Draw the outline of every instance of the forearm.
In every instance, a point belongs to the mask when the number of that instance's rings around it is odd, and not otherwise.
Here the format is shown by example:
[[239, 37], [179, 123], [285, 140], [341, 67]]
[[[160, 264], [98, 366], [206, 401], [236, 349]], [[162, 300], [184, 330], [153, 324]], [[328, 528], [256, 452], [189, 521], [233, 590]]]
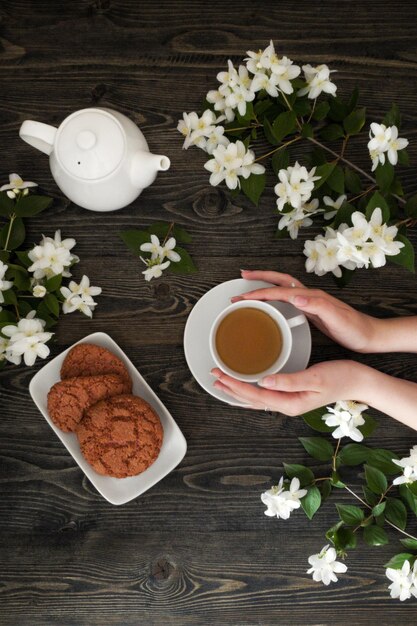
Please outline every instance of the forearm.
[[400, 379], [393, 377], [367, 366], [360, 366], [356, 393], [357, 397], [352, 399], [359, 400], [388, 415], [417, 431], [417, 383]]
[[417, 352], [417, 316], [411, 316], [409, 317], [403, 317], [384, 319], [373, 318], [372, 327], [372, 331], [367, 352], [379, 353], [386, 352]]

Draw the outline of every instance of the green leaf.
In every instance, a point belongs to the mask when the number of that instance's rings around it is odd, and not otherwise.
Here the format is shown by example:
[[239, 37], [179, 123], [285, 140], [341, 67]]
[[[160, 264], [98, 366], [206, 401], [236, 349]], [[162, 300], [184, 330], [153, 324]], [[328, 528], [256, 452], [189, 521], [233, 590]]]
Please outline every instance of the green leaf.
[[397, 498], [388, 497], [386, 500], [386, 504], [385, 515], [388, 520], [397, 526], [402, 530], [406, 529], [407, 521], [407, 511], [405, 506], [402, 501]]
[[16, 318], [15, 314], [10, 311], [3, 309], [0, 313], [0, 323], [7, 323], [15, 322]]
[[241, 188], [244, 193], [257, 207], [259, 202], [260, 197], [265, 187], [266, 181], [266, 177], [265, 173], [261, 174], [251, 174], [246, 180], [242, 177], [240, 178]]
[[345, 130], [348, 135], [354, 135], [359, 133], [364, 125], [366, 120], [366, 107], [361, 107], [354, 110], [344, 119], [343, 124]]
[[331, 141], [339, 139], [344, 137], [344, 130], [340, 124], [331, 124], [320, 130], [320, 135], [323, 139], [327, 141]]
[[305, 138], [309, 138], [314, 136], [314, 133], [312, 125], [309, 123], [304, 123], [301, 130], [301, 136]]
[[263, 123], [263, 131], [265, 135], [266, 140], [271, 144], [273, 145], [277, 145], [280, 143], [275, 137], [274, 132], [272, 126], [267, 117], [265, 117]]
[[367, 414], [363, 413], [362, 416], [365, 421], [363, 425], [358, 427], [359, 431], [363, 434], [364, 438], [369, 437], [374, 431], [377, 427], [378, 426], [378, 422], [371, 416]]
[[176, 239], [177, 243], [188, 243], [192, 242], [192, 237], [185, 228], [175, 225], [174, 226], [172, 230], [172, 236]]
[[311, 107], [310, 102], [307, 98], [299, 98], [294, 102], [293, 107], [293, 109], [297, 115], [302, 117], [307, 116], [309, 115], [311, 111]]
[[328, 102], [327, 101], [323, 101], [316, 105], [313, 115], [312, 116], [313, 120], [319, 121], [323, 120], [327, 115], [329, 111], [330, 107]]
[[366, 217], [369, 221], [375, 208], [381, 208], [383, 221], [388, 222], [390, 218], [390, 212], [389, 207], [386, 201], [381, 194], [377, 190], [371, 197], [366, 207]]
[[392, 462], [392, 459], [399, 459], [398, 455], [389, 450], [376, 448], [374, 449], [369, 449], [368, 464], [374, 466], [385, 474], [397, 474], [401, 472], [401, 468]]
[[342, 167], [336, 165], [329, 177], [327, 179], [327, 185], [334, 191], [340, 194], [344, 194], [344, 175]]
[[28, 217], [33, 216], [38, 214], [50, 206], [52, 202], [52, 198], [44, 196], [33, 195], [32, 194], [28, 195], [19, 197], [16, 203], [15, 210], [16, 215], [23, 217]]
[[398, 151], [398, 164], [404, 166], [408, 166], [410, 165], [410, 161], [408, 151], [405, 149], [401, 149], [403, 150]]
[[35, 307], [31, 305], [29, 300], [20, 300], [19, 299], [18, 304], [19, 313], [21, 317], [26, 317]]
[[399, 487], [399, 491], [402, 498], [406, 503], [412, 512], [417, 516], [417, 497], [411, 492], [406, 484], [401, 484]]
[[277, 116], [272, 125], [273, 135], [278, 142], [282, 141], [288, 134], [295, 130], [296, 126], [296, 114], [292, 111], [286, 111]]
[[387, 480], [384, 474], [379, 470], [369, 465], [364, 465], [365, 472], [365, 476], [367, 485], [373, 492], [377, 494], [381, 494], [385, 492], [387, 488]]
[[5, 248], [8, 250], [13, 250], [17, 248], [22, 245], [25, 239], [25, 229], [23, 221], [20, 217], [16, 217], [10, 228], [10, 223], [5, 224], [5, 226], [1, 229], [0, 234], [0, 247]]
[[329, 480], [324, 480], [319, 483], [319, 487], [321, 494], [321, 499], [323, 503], [330, 495], [332, 491], [331, 481]]
[[15, 292], [13, 289], [9, 289], [9, 290], [2, 292], [4, 300], [4, 305], [8, 305], [10, 304], [14, 306], [17, 306], [17, 297]]
[[392, 256], [388, 257], [389, 261], [404, 267], [413, 273], [415, 273], [415, 257], [414, 248], [412, 244], [408, 238], [404, 235], [398, 234], [395, 241], [400, 241], [404, 243], [404, 247], [401, 248], [399, 254]]
[[367, 544], [373, 546], [381, 546], [387, 544], [389, 541], [387, 534], [384, 529], [376, 525], [372, 524], [364, 528], [364, 539]]
[[378, 186], [383, 194], [387, 193], [390, 189], [394, 178], [394, 168], [387, 159], [384, 164], [379, 164], [375, 171], [375, 176]]
[[7, 217], [11, 215], [14, 211], [15, 204], [13, 200], [8, 197], [6, 192], [0, 192], [0, 216]]
[[28, 255], [28, 252], [22, 251], [16, 251], [15, 253], [19, 260], [22, 264], [24, 267], [28, 267], [33, 264]]
[[168, 268], [171, 272], [180, 274], [187, 273], [185, 274], [196, 273], [197, 269], [191, 257], [187, 251], [183, 248], [179, 246], [176, 246], [175, 251], [181, 256], [181, 260], [177, 262], [172, 262]]
[[258, 118], [264, 114], [269, 108], [273, 106], [272, 100], [268, 99], [264, 99], [266, 100], [260, 100], [256, 103], [254, 107], [254, 111]]
[[313, 410], [302, 415], [302, 417], [306, 424], [310, 426], [313, 429], [320, 432], [332, 432], [333, 428], [326, 425], [322, 418], [326, 412], [327, 414], [326, 407], [322, 407], [317, 409]]
[[413, 218], [417, 217], [417, 194], [411, 196], [407, 201], [404, 208], [406, 215]]
[[363, 510], [359, 507], [352, 505], [335, 504], [337, 509], [340, 517], [343, 522], [349, 526], [354, 526], [360, 524], [364, 518], [364, 514]]
[[5, 250], [0, 250], [0, 261], [1, 261], [7, 265], [10, 258], [10, 252]]
[[45, 286], [48, 292], [52, 292], [56, 291], [61, 287], [62, 279], [62, 274], [60, 274], [52, 277], [47, 280]]
[[348, 106], [348, 111], [349, 113], [353, 111], [356, 107], [358, 102], [359, 96], [359, 90], [357, 86], [356, 85], [349, 99]]
[[348, 167], [344, 167], [345, 182], [345, 186], [348, 191], [354, 194], [359, 194], [362, 189], [362, 185], [361, 180], [357, 173]]
[[300, 500], [302, 508], [307, 516], [310, 520], [312, 519], [319, 508], [321, 503], [321, 495], [319, 490], [316, 486], [312, 486], [308, 489], [308, 493]]
[[378, 517], [383, 513], [386, 507], [386, 501], [385, 501], [378, 504], [373, 507], [372, 512], [373, 516]]
[[349, 113], [348, 106], [337, 96], [330, 98], [329, 103], [330, 107], [328, 116], [334, 121], [338, 122], [342, 122]]
[[400, 539], [400, 540], [403, 545], [407, 548], [411, 550], [416, 550], [417, 552], [417, 539], [410, 538], [406, 537], [408, 538]]
[[356, 443], [351, 443], [353, 444], [348, 444], [343, 447], [338, 456], [342, 465], [353, 466], [359, 465], [364, 463], [368, 460], [371, 450], [367, 446]]
[[288, 168], [290, 158], [289, 157], [289, 153], [285, 148], [274, 153], [272, 157], [271, 162], [274, 173], [278, 176], [279, 170]]
[[314, 479], [314, 475], [312, 471], [308, 468], [302, 465], [296, 464], [289, 464], [285, 463], [283, 464], [285, 472], [290, 479], [296, 477], [299, 479], [301, 487], [303, 487], [311, 483]]
[[141, 252], [140, 247], [143, 243], [146, 243], [150, 241], [150, 236], [149, 232], [137, 230], [129, 230], [118, 233], [119, 235], [131, 251], [137, 256], [143, 255], [143, 252]]
[[323, 185], [331, 174], [336, 166], [336, 162], [327, 162], [323, 164], [316, 167], [315, 176], [320, 176], [319, 180], [315, 181], [314, 185], [316, 190]]
[[7, 279], [13, 279], [13, 288], [22, 291], [30, 291], [30, 280], [29, 275], [25, 267], [9, 263], [7, 273], [6, 272]]
[[307, 452], [314, 458], [321, 461], [326, 461], [331, 459], [334, 453], [334, 449], [332, 445], [325, 439], [321, 437], [300, 437], [299, 440]]
[[356, 546], [357, 540], [356, 536], [351, 529], [345, 527], [341, 527], [335, 532], [334, 539], [334, 543], [336, 548], [341, 550], [350, 549], [354, 549]]
[[49, 293], [44, 297], [44, 301], [48, 309], [55, 317], [59, 317], [59, 304], [58, 300], [55, 295]]
[[394, 103], [393, 103], [390, 110], [385, 116], [383, 120], [383, 124], [387, 126], [391, 126], [395, 125], [399, 129], [400, 129], [401, 123], [401, 117], [400, 112], [398, 106]]
[[415, 559], [415, 555], [408, 553], [398, 553], [391, 558], [384, 566], [386, 568], [397, 569], [401, 569], [405, 561], [410, 561], [411, 565]]
[[333, 470], [331, 477], [331, 485], [337, 488], [343, 488], [346, 486], [345, 485], [341, 480], [339, 475], [338, 472], [334, 471]]
[[373, 507], [374, 506], [379, 502], [379, 500], [378, 496], [373, 493], [365, 484], [362, 488], [367, 502]]

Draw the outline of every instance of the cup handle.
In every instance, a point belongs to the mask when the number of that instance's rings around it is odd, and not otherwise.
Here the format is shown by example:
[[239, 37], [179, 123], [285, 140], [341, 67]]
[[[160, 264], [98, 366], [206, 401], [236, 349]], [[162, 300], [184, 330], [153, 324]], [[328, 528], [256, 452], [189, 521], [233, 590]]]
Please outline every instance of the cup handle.
[[286, 320], [289, 327], [292, 328], [296, 327], [304, 323], [305, 323], [306, 319], [304, 315], [298, 315]]

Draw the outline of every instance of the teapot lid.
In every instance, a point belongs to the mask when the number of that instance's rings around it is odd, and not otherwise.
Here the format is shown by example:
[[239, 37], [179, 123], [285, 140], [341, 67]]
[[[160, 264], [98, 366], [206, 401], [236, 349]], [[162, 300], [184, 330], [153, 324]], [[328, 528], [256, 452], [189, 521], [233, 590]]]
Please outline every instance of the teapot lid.
[[123, 158], [126, 146], [124, 132], [119, 121], [110, 113], [102, 109], [96, 108], [90, 108], [78, 111], [72, 114], [63, 121], [57, 133], [55, 152], [58, 160], [64, 169], [72, 175], [85, 180], [93, 180], [106, 177], [117, 168]]

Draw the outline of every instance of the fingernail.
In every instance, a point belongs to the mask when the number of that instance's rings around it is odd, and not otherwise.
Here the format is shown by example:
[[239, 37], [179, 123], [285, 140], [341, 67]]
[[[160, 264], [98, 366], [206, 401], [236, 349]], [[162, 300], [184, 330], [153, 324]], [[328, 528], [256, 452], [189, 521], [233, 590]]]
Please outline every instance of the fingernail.
[[234, 303], [235, 302], [236, 302], [240, 301], [244, 299], [242, 296], [235, 296], [231, 298], [230, 297], [230, 301]]
[[211, 375], [216, 378], [220, 377], [219, 376], [219, 374], [218, 374], [213, 370], [211, 370], [210, 372], [210, 376]]
[[268, 376], [264, 378], [258, 383], [260, 386], [267, 387], [273, 387], [274, 385], [274, 377], [270, 376]]
[[213, 384], [213, 387], [217, 389], [222, 389], [222, 385], [217, 381], [216, 380]]
[[244, 269], [240, 269], [240, 272], [250, 272], [251, 270]]
[[305, 306], [308, 304], [308, 300], [307, 298], [303, 296], [298, 295], [291, 298], [290, 302], [296, 306], [300, 307]]

